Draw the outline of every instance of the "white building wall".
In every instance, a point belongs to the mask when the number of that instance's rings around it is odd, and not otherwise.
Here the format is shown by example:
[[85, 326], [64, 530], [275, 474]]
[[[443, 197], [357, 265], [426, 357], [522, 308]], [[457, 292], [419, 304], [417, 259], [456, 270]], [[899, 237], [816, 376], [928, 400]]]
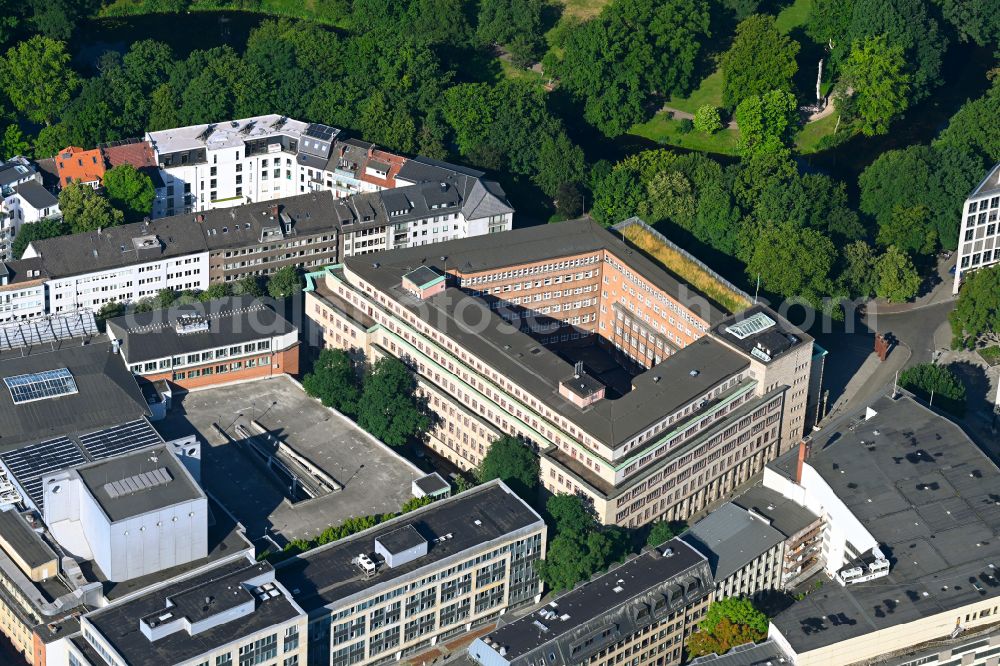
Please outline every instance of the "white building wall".
[[[958, 294], [964, 274], [969, 271], [1000, 263], [1000, 196], [996, 190], [988, 189], [985, 194], [970, 196], [963, 204], [958, 242], [955, 275], [952, 292]], [[1000, 165], [998, 165], [986, 180], [996, 179]]]
[[162, 289], [182, 290], [191, 289], [203, 290], [209, 287], [209, 263], [208, 252], [200, 252], [195, 254], [72, 276], [52, 279], [48, 282], [49, 296], [49, 312], [54, 313], [83, 308], [98, 310], [105, 304], [112, 301], [126, 303], [154, 295]]
[[0, 288], [0, 324], [40, 316], [46, 313], [46, 285], [36, 283], [19, 287], [8, 287]]
[[831, 576], [843, 568], [853, 558], [847, 553], [848, 543], [855, 554], [862, 554], [878, 546], [878, 542], [835, 493], [821, 476], [807, 463], [803, 463], [802, 484], [797, 484], [769, 468], [765, 468], [763, 484], [825, 519], [824, 542], [823, 546], [826, 572]]
[[[89, 538], [95, 549], [95, 560], [111, 581], [128, 580], [202, 558], [207, 556], [208, 507], [206, 499], [201, 498], [164, 509], [144, 514], [111, 524], [107, 528], [109, 533], [103, 533], [103, 526], [95, 520], [95, 530], [87, 529]], [[101, 540], [110, 544], [107, 559], [103, 562], [98, 554], [99, 547], [92, 540]]]

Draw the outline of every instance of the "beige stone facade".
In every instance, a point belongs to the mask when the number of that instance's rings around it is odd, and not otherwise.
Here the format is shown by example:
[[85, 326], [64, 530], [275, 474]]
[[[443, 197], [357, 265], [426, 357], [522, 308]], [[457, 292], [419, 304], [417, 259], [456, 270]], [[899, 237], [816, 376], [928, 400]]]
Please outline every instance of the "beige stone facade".
[[[435, 319], [440, 313], [414, 311], [403, 292], [389, 293], [350, 262], [311, 275], [306, 297], [308, 316], [323, 329], [325, 346], [353, 350], [371, 359], [383, 353], [406, 359], [417, 372], [419, 384], [442, 419], [429, 441], [433, 449], [466, 470], [475, 466], [500, 432], [521, 437], [541, 454], [541, 481], [550, 492], [580, 494], [590, 499], [602, 523], [637, 526], [659, 519], [683, 519], [701, 510], [761, 470], [766, 463], [796, 443], [803, 433], [814, 349], [808, 336], [772, 358], [752, 355], [713, 332], [712, 323], [626, 261], [630, 251], [609, 241], [611, 247], [474, 271], [464, 271], [461, 256], [447, 258], [450, 283], [456, 286], [443, 296], [464, 299], [454, 308], [473, 319], [495, 316], [523, 327], [529, 320], [532, 337], [540, 347], [555, 353], [575, 345], [595, 344], [637, 374], [631, 390], [652, 390], [660, 378], [645, 372], [672, 357], [712, 359], [714, 353], [695, 344], [723, 346], [744, 359], [714, 383], [704, 384], [661, 412], [637, 414], [628, 427], [643, 425], [643, 430], [623, 441], [597, 434], [579, 421], [573, 410], [555, 406], [549, 396], [527, 388], [495, 367], [491, 360], [446, 333]], [[663, 381], [685, 390], [682, 376], [663, 376]], [[575, 403], [576, 411], [584, 414], [593, 402]], [[566, 377], [546, 377], [545, 381], [559, 383]], [[443, 259], [449, 244], [441, 245]]]

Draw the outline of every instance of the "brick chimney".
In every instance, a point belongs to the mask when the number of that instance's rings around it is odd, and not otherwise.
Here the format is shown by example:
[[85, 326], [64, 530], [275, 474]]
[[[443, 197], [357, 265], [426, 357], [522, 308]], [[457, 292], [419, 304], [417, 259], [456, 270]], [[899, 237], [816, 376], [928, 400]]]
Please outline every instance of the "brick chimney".
[[278, 204], [274, 204], [271, 208], [271, 216], [276, 219], [278, 218], [279, 214], [279, 206]]
[[795, 476], [795, 482], [800, 485], [801, 485], [804, 464], [807, 460], [810, 454], [811, 446], [811, 437], [804, 437], [799, 443]]

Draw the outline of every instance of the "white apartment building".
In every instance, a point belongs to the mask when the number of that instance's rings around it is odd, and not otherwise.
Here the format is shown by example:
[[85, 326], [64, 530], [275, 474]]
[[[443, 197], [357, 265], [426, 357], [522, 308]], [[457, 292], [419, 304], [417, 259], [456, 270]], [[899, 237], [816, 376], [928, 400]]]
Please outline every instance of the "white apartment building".
[[1000, 263], [1000, 222], [997, 217], [1000, 212], [1000, 163], [997, 163], [987, 176], [966, 199], [963, 205], [962, 220], [960, 226], [953, 292], [958, 293], [964, 276], [968, 271]]
[[209, 287], [209, 256], [202, 234], [192, 234], [192, 221], [188, 218], [169, 218], [148, 223], [124, 225], [95, 232], [46, 239], [44, 243], [28, 245], [23, 258], [41, 260], [48, 271], [46, 312], [51, 314], [84, 308], [96, 311], [109, 302], [125, 303], [156, 295], [161, 289], [182, 290], [203, 290]]
[[32, 259], [10, 263], [0, 262], [0, 324], [32, 318], [46, 314], [46, 276], [40, 259]]
[[12, 245], [15, 237], [24, 224], [36, 222], [43, 219], [61, 216], [57, 198], [42, 186], [42, 178], [34, 164], [26, 158], [18, 156], [0, 164], [0, 224], [0, 261], [12, 259]]
[[325, 168], [338, 130], [324, 125], [306, 123], [271, 114], [241, 120], [177, 128], [147, 133], [145, 138], [152, 145], [163, 182], [163, 195], [154, 202], [153, 218], [288, 197], [318, 188], [306, 187], [306, 168]]

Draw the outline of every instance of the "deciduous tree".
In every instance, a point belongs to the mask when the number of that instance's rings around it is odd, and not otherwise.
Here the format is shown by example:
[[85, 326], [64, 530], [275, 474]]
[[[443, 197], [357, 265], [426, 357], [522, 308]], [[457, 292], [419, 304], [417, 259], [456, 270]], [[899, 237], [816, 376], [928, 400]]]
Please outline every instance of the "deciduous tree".
[[1000, 342], [1000, 267], [988, 267], [964, 274], [964, 281], [954, 310], [950, 313], [949, 317], [953, 333], [953, 348], [974, 348], [979, 341]]
[[799, 44], [778, 30], [773, 16], [758, 14], [749, 17], [739, 24], [731, 47], [724, 55], [721, 62], [722, 70], [725, 78], [723, 90], [723, 106], [730, 111], [736, 109], [743, 100], [756, 96], [762, 96], [772, 91], [782, 91], [790, 94], [793, 90], [792, 80], [797, 70], [796, 58], [799, 50]]
[[155, 190], [151, 177], [147, 174], [139, 171], [130, 164], [121, 164], [110, 169], [104, 174], [103, 183], [108, 198], [117, 207], [123, 211], [130, 222], [150, 215], [155, 197]]
[[307, 394], [320, 400], [325, 406], [334, 408], [346, 415], [353, 416], [358, 413], [358, 403], [361, 393], [359, 378], [347, 353], [338, 349], [323, 349], [314, 364], [312, 372], [305, 375], [303, 379], [303, 387]]
[[361, 398], [358, 407], [358, 424], [374, 436], [391, 446], [401, 446], [422, 438], [433, 424], [425, 399], [416, 396], [416, 381], [411, 370], [401, 361], [393, 357], [383, 357], [377, 361], [365, 378]]
[[905, 111], [909, 107], [910, 76], [907, 72], [903, 47], [898, 44], [890, 44], [885, 35], [875, 35], [854, 42], [849, 56], [843, 66], [843, 83], [856, 97], [862, 132], [869, 136], [884, 134], [888, 131], [890, 121]]
[[903, 251], [892, 244], [877, 261], [875, 269], [875, 293], [880, 298], [884, 298], [892, 302], [904, 302], [917, 295], [921, 283], [921, 279], [909, 256]]
[[79, 84], [79, 79], [70, 66], [70, 56], [63, 43], [41, 35], [36, 35], [11, 47], [0, 61], [0, 82], [12, 104], [34, 122], [50, 124], [70, 100], [73, 93]]
[[492, 442], [477, 471], [479, 481], [484, 482], [494, 479], [501, 479], [519, 495], [528, 500], [532, 500], [539, 481], [539, 465], [538, 458], [522, 440], [505, 434]]
[[267, 286], [268, 292], [271, 297], [279, 300], [284, 299], [301, 292], [303, 285], [303, 281], [300, 269], [295, 266], [289, 265], [279, 269], [268, 279]]
[[124, 220], [124, 215], [122, 211], [114, 208], [108, 200], [96, 192], [91, 186], [77, 182], [73, 182], [63, 187], [59, 194], [59, 204], [65, 220], [69, 225], [73, 233], [78, 233], [116, 226], [122, 224]]

